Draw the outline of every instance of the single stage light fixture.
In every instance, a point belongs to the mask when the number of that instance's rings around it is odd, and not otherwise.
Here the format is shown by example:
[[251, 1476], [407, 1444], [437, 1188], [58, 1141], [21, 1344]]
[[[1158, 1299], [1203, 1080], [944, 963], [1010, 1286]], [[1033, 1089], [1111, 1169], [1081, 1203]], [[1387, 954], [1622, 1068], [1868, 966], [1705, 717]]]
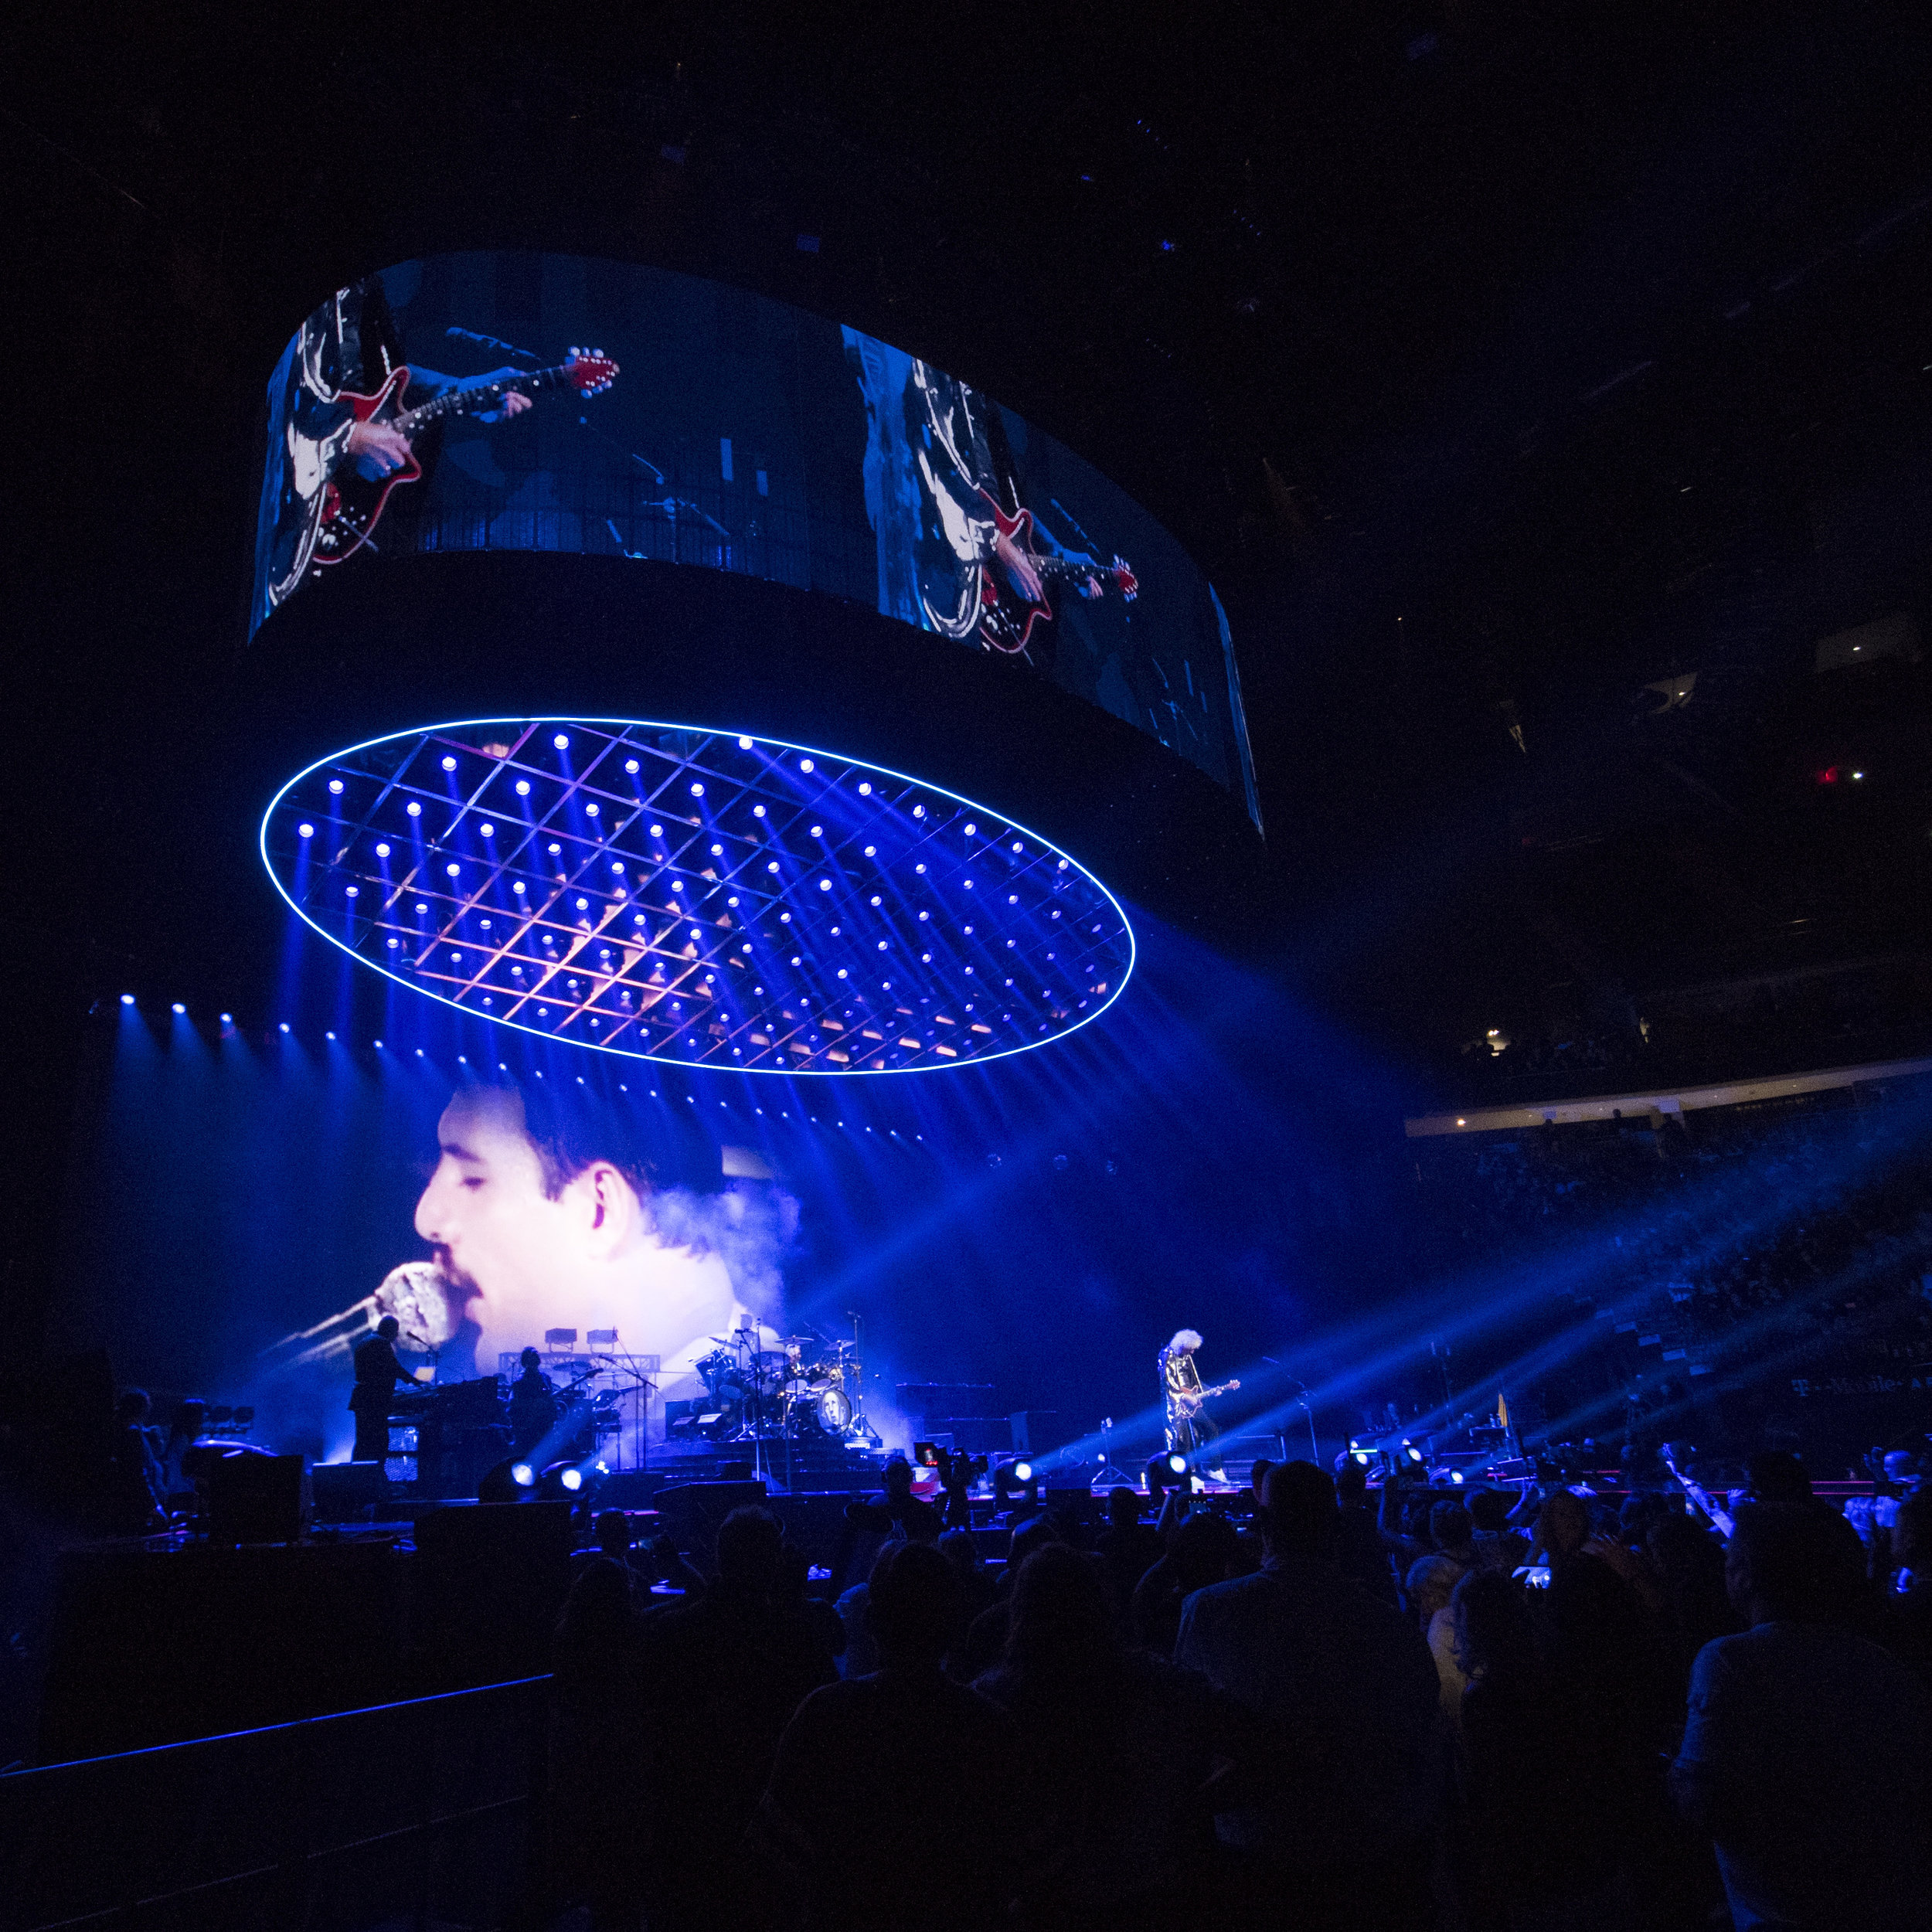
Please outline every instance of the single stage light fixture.
[[1031, 1460], [1022, 1458], [1009, 1460], [998, 1465], [994, 1471], [994, 1488], [999, 1507], [1004, 1509], [1013, 1508], [1015, 1498], [1022, 1498], [1031, 1507], [1038, 1508], [1040, 1493], [1040, 1477]]
[[597, 1492], [609, 1474], [607, 1468], [595, 1455], [574, 1461], [561, 1461], [546, 1466], [537, 1478], [536, 1492], [539, 1501], [566, 1500], [574, 1502], [587, 1499]]
[[1188, 1476], [1185, 1456], [1163, 1450], [1151, 1454], [1143, 1468], [1143, 1480], [1148, 1495], [1158, 1503], [1169, 1489], [1185, 1486]]
[[540, 1501], [573, 1500], [583, 1488], [583, 1475], [576, 1464], [561, 1461], [545, 1467], [537, 1478], [536, 1494]]
[[522, 1501], [529, 1495], [535, 1478], [528, 1463], [508, 1459], [492, 1467], [479, 1481], [478, 1493], [478, 1503], [507, 1503]]

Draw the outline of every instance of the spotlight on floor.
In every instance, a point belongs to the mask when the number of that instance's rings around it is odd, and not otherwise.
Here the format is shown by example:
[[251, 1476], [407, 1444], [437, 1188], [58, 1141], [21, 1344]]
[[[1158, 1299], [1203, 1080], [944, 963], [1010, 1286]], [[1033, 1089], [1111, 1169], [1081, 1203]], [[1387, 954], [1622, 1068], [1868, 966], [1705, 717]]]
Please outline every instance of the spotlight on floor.
[[1176, 1452], [1161, 1451], [1150, 1457], [1144, 1468], [1143, 1477], [1149, 1498], [1158, 1503], [1169, 1489], [1185, 1485], [1187, 1467], [1185, 1457]]
[[1000, 1464], [995, 1469], [993, 1479], [996, 1498], [1001, 1509], [1012, 1508], [1015, 1498], [1023, 1498], [1030, 1506], [1039, 1505], [1041, 1480], [1035, 1465], [1027, 1458], [1015, 1458]]
[[559, 1461], [546, 1466], [538, 1476], [536, 1488], [539, 1501], [573, 1500], [583, 1487], [581, 1472], [573, 1462]]
[[527, 1463], [509, 1458], [492, 1467], [479, 1481], [478, 1493], [478, 1503], [512, 1503], [522, 1501], [529, 1495], [535, 1476]]
[[605, 1465], [594, 1456], [579, 1461], [561, 1461], [546, 1466], [538, 1476], [536, 1486], [538, 1499], [546, 1501], [565, 1500], [573, 1502], [587, 1500], [597, 1491], [609, 1473]]

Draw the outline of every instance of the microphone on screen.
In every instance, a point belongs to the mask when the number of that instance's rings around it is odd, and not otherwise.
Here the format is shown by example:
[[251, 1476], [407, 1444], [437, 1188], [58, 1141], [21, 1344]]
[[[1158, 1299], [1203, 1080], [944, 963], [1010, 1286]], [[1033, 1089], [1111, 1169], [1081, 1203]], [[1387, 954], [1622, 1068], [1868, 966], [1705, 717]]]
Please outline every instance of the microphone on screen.
[[541, 359], [532, 352], [494, 336], [453, 325], [446, 328], [445, 335], [448, 339], [467, 342], [533, 362]]

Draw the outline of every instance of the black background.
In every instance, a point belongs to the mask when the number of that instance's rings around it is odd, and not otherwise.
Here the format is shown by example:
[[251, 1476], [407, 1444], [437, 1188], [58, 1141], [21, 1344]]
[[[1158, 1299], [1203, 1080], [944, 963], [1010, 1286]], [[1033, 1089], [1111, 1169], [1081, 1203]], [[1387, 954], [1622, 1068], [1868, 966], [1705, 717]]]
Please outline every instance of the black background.
[[[1005, 400], [1145, 501], [1228, 591], [1257, 744], [1270, 876], [1228, 943], [1325, 1009], [1426, 1104], [1467, 1090], [1458, 1045], [1488, 1026], [1569, 1027], [1704, 980], [1923, 958], [1931, 825], [1924, 664], [1832, 684], [1811, 670], [1818, 636], [1902, 610], [1931, 634], [1932, 151], [1926, 12], [1912, 4], [1631, 9], [1380, 2], [1362, 8], [1194, 7], [1152, 29], [1099, 6], [924, 15], [763, 4], [651, 6], [587, 23], [487, 7], [420, 10], [400, 47], [392, 12], [353, 3], [313, 18], [169, 8], [24, 10], [0, 43], [9, 284], [9, 1284], [32, 1316], [51, 1267], [77, 1038], [88, 1005], [121, 988], [247, 1011], [266, 998], [281, 921], [247, 849], [260, 787], [235, 747], [261, 383], [294, 322], [327, 287], [430, 247], [537, 246], [661, 262], [753, 287], [906, 346]], [[1634, 715], [1645, 682], [1696, 667], [1699, 698], [1651, 729]], [[1825, 797], [1809, 774], [1838, 757], [1868, 758], [1885, 782]], [[1831, 1029], [1765, 1049], [1789, 1063], [1846, 1056]], [[1898, 1046], [1925, 1012], [1909, 978]]]

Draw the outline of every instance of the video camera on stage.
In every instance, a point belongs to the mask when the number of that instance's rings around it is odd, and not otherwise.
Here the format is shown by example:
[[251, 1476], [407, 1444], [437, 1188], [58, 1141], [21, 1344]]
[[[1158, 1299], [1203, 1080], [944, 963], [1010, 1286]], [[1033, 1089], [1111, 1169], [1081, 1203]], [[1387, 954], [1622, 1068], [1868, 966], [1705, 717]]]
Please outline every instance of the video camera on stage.
[[950, 1451], [937, 1447], [934, 1466], [938, 1469], [942, 1485], [948, 1492], [968, 1491], [976, 1479], [987, 1473], [990, 1464], [985, 1454], [974, 1455], [961, 1451]]

